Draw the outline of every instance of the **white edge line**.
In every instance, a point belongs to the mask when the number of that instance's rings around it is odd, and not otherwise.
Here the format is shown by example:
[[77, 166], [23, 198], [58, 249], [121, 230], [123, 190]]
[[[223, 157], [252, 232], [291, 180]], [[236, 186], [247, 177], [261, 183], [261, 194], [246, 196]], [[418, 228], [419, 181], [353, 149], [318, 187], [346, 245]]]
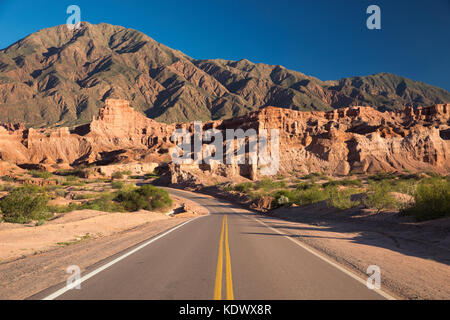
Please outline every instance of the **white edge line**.
[[[294, 239], [290, 236], [288, 236], [275, 228], [270, 226], [256, 218], [245, 214], [249, 218], [254, 220], [275, 232], [290, 240], [294, 243], [311, 253], [317, 257], [338, 269], [351, 277], [366, 286], [366, 281], [365, 281], [355, 274], [344, 268], [321, 254], [320, 254], [303, 243]], [[389, 300], [397, 300], [397, 299], [380, 289], [372, 289], [377, 293], [385, 298]]]
[[120, 261], [154, 242], [159, 239], [189, 223], [199, 218], [206, 217], [205, 216], [200, 216], [187, 221], [151, 239], [137, 247], [119, 257], [100, 267], [87, 274], [80, 279], [71, 285], [67, 286], [67, 285], [46, 297], [41, 300], [53, 300], [70, 290], [75, 286], [78, 285], [94, 276]]

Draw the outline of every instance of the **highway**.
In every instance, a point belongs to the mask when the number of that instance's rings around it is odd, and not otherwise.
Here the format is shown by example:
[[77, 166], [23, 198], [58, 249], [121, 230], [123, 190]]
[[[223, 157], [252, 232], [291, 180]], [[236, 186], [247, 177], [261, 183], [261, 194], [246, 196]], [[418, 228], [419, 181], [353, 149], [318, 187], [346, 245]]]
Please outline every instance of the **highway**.
[[214, 300], [319, 299], [387, 299], [374, 290], [368, 289], [363, 282], [355, 276], [300, 245], [297, 240], [287, 237], [267, 225], [255, 214], [236, 214], [229, 203], [197, 193], [170, 189], [171, 194], [197, 202], [209, 210], [211, 214], [194, 219], [147, 242], [113, 257], [103, 265], [82, 275], [81, 289], [67, 290], [62, 284], [58, 287], [48, 289], [36, 296], [40, 298], [86, 300], [95, 299], [139, 299]]

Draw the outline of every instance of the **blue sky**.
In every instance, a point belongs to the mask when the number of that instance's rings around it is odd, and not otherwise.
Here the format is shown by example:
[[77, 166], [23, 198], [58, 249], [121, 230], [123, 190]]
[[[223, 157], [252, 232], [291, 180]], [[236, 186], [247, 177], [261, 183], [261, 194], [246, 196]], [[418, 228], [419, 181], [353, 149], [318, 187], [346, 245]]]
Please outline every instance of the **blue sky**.
[[[278, 0], [274, 1], [258, 0], [191, 0], [177, 1], [99, 0], [79, 1], [51, 0], [45, 1], [33, 0], [0, 0], [0, 47], [3, 48], [37, 30], [65, 23], [67, 18], [66, 9], [69, 4], [77, 4], [81, 9], [82, 21], [93, 23], [106, 22], [139, 30], [165, 45], [181, 51], [194, 58], [219, 58], [237, 60], [245, 58], [251, 61], [279, 65], [327, 80], [338, 79], [344, 77], [382, 72], [391, 72], [450, 90], [450, 0], [417, 1], [413, 0]], [[366, 25], [366, 7], [376, 3], [381, 9], [382, 30], [367, 30]]]

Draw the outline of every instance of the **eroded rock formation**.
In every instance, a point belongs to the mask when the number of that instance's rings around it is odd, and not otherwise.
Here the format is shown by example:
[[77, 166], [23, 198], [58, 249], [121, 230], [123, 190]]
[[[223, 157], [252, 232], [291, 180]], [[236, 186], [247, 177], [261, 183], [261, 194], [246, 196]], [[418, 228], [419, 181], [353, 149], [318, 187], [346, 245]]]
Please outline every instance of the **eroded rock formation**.
[[[345, 175], [351, 173], [371, 173], [381, 171], [433, 171], [441, 173], [450, 173], [450, 104], [440, 104], [435, 106], [382, 113], [370, 107], [349, 107], [327, 112], [304, 112], [272, 107], [268, 107], [241, 117], [203, 123], [202, 130], [214, 128], [223, 132], [227, 129], [254, 129], [257, 133], [264, 129], [278, 129], [280, 133], [279, 156], [279, 173], [299, 172], [304, 173], [321, 171], [336, 175]], [[194, 132], [194, 123], [186, 123], [169, 125], [155, 121], [134, 110], [126, 100], [109, 99], [99, 113], [98, 117], [88, 124], [70, 129], [66, 127], [54, 129], [27, 129], [20, 125], [7, 124], [0, 126], [0, 159], [25, 167], [33, 165], [52, 166], [91, 164], [102, 165], [116, 163], [169, 163], [171, 159], [171, 149], [174, 145], [170, 138], [175, 129], [184, 128], [189, 131]], [[195, 181], [200, 174], [225, 177], [243, 176], [254, 179], [258, 177], [258, 166], [237, 163], [226, 165], [213, 162], [209, 164], [171, 165], [172, 182], [179, 182], [188, 179]]]

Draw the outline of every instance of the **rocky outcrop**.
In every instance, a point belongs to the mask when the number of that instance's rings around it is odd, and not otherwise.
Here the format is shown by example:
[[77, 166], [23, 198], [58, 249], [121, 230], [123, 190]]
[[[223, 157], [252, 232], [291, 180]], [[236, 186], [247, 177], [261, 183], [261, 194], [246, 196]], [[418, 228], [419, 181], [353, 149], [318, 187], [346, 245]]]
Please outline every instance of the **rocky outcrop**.
[[[381, 112], [369, 107], [350, 107], [328, 112], [303, 112], [273, 107], [268, 107], [241, 117], [203, 123], [200, 127], [203, 132], [213, 128], [224, 134], [226, 129], [253, 129], [257, 133], [276, 128], [279, 132], [279, 173], [306, 173], [319, 171], [337, 175], [345, 175], [351, 173], [371, 173], [381, 171], [432, 171], [443, 173], [450, 173], [450, 104], [442, 104], [428, 107], [389, 112]], [[194, 123], [184, 123], [169, 125], [157, 122], [134, 110], [126, 100], [108, 99], [96, 118], [88, 124], [70, 129], [66, 127], [54, 129], [27, 129], [20, 125], [0, 125], [0, 159], [27, 168], [31, 166], [61, 166], [87, 164], [92, 165], [147, 163], [171, 163], [171, 150], [175, 146], [170, 137], [175, 130], [183, 128], [194, 133]], [[170, 182], [176, 183], [189, 180], [193, 184], [215, 177], [244, 177], [255, 179], [259, 177], [261, 169], [259, 165], [248, 163], [248, 148], [246, 162], [225, 164], [217, 159], [208, 163], [176, 165], [172, 163], [168, 168], [171, 173]], [[202, 145], [203, 152], [209, 146], [205, 139]]]

